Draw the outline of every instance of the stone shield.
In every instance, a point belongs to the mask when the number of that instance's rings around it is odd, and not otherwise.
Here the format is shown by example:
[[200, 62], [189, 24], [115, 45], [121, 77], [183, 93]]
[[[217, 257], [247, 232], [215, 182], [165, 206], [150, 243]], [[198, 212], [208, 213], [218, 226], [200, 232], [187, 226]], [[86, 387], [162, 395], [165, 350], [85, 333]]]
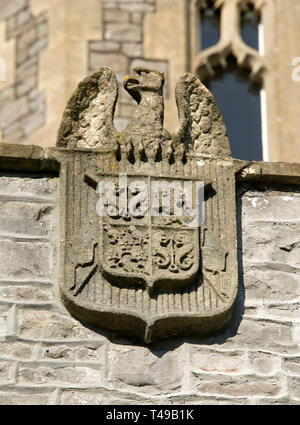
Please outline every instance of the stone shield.
[[[179, 170], [176, 164], [171, 166], [160, 163], [135, 170], [134, 165], [116, 160], [114, 152], [106, 150], [95, 152], [80, 150], [69, 151], [60, 149], [61, 173], [61, 254], [60, 283], [62, 298], [69, 311], [78, 318], [102, 327], [135, 335], [149, 342], [154, 339], [177, 335], [207, 334], [222, 327], [229, 319], [237, 289], [236, 233], [235, 228], [235, 179], [233, 161], [202, 161], [194, 155], [189, 156], [185, 165]], [[99, 202], [98, 183], [104, 180], [115, 182], [117, 188], [120, 173], [127, 175], [129, 185], [133, 181], [143, 181], [149, 190], [153, 181], [180, 182], [191, 181], [194, 188], [197, 182], [207, 182], [204, 199], [203, 222], [200, 227], [188, 227], [184, 216], [178, 217], [173, 214], [163, 216], [160, 202], [158, 215], [134, 216], [120, 216], [120, 212], [102, 217], [97, 212], [97, 202]]]

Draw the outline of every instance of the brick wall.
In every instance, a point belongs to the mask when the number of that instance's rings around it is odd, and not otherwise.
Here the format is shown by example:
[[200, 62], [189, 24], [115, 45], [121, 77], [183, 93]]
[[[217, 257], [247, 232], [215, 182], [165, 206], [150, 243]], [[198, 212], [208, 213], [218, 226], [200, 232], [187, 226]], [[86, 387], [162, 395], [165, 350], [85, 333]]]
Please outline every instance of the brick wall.
[[59, 301], [57, 280], [58, 190], [58, 178], [6, 174], [0, 180], [0, 404], [191, 404], [300, 404], [300, 330], [299, 311], [300, 289], [300, 225], [299, 221], [300, 193], [296, 189], [283, 191], [270, 188], [264, 191], [253, 188], [241, 191], [239, 203], [239, 215], [243, 231], [239, 241], [240, 263], [240, 286], [238, 298], [231, 322], [219, 335], [205, 340], [178, 338], [155, 343], [149, 348], [83, 324], [71, 317]]

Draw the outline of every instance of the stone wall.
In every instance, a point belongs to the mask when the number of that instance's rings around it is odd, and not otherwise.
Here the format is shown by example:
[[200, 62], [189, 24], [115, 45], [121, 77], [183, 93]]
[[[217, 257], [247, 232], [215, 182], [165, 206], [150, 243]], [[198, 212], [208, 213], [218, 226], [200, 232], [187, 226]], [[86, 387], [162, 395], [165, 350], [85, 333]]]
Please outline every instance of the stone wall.
[[57, 283], [58, 199], [59, 178], [42, 175], [17, 174], [11, 171], [0, 176], [0, 404], [252, 404], [300, 404], [300, 330], [299, 311], [300, 289], [300, 225], [299, 220], [300, 198], [299, 186], [257, 186], [251, 183], [239, 185], [238, 197], [240, 282], [238, 297], [231, 322], [220, 334], [205, 340], [176, 338], [155, 343], [149, 347], [116, 335], [97, 330], [72, 318], [60, 303]]
[[31, 12], [29, 4], [27, 0], [15, 0], [5, 1], [0, 1], [0, 22], [5, 20], [6, 26], [6, 40], [14, 39], [15, 43], [15, 79], [12, 84], [0, 91], [0, 128], [3, 140], [8, 143], [26, 143], [29, 137], [33, 132], [44, 124], [46, 113], [45, 95], [39, 91], [38, 86], [39, 61], [40, 53], [47, 45], [47, 14], [43, 13], [36, 17]]
[[91, 41], [89, 45], [90, 49], [89, 58], [89, 72], [93, 72], [100, 67], [109, 65], [115, 72], [120, 86], [119, 97], [115, 118], [115, 124], [118, 131], [122, 130], [136, 107], [136, 103], [123, 88], [122, 80], [135, 66], [143, 66], [153, 68], [165, 73], [167, 78], [168, 65], [166, 60], [153, 60], [145, 59], [144, 44], [144, 33], [143, 29], [145, 13], [155, 12], [155, 0], [144, 0], [136, 1], [118, 0], [120, 1], [103, 0], [103, 39], [100, 41]]

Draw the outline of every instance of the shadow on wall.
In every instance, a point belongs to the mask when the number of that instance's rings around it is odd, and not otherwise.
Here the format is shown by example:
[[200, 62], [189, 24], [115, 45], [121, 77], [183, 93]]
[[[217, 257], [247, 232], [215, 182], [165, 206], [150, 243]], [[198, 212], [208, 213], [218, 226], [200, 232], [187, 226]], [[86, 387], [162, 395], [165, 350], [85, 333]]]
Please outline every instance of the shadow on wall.
[[109, 339], [111, 343], [122, 345], [129, 345], [147, 347], [155, 356], [160, 357], [164, 356], [167, 352], [175, 350], [184, 343], [188, 343], [202, 345], [222, 344], [236, 335], [241, 322], [244, 311], [244, 304], [245, 300], [243, 260], [242, 223], [242, 202], [241, 197], [242, 193], [239, 194], [237, 190], [237, 198], [236, 202], [237, 208], [237, 247], [238, 269], [238, 291], [231, 318], [229, 322], [224, 328], [214, 335], [208, 338], [196, 337], [185, 338], [179, 337], [156, 341], [148, 345], [139, 339], [132, 336], [121, 336], [116, 332], [111, 332], [106, 330], [102, 330], [86, 322], [80, 321], [82, 325], [99, 334]]

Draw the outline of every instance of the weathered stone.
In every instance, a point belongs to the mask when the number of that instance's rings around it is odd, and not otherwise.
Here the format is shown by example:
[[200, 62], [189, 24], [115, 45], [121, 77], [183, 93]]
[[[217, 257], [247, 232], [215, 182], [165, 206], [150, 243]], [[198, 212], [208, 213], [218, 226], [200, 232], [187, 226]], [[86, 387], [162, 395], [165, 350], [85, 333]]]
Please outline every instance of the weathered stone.
[[0, 358], [2, 359], [13, 360], [28, 360], [32, 357], [34, 348], [34, 345], [24, 343], [20, 342], [11, 342], [1, 341], [0, 346]]
[[90, 59], [90, 65], [91, 69], [95, 70], [102, 66], [106, 66], [108, 64], [112, 66], [116, 69], [116, 72], [125, 73], [127, 72], [128, 66], [128, 60], [126, 56], [119, 53], [91, 52]]
[[46, 405], [50, 396], [50, 393], [44, 392], [38, 391], [40, 392], [35, 392], [26, 390], [22, 392], [11, 391], [6, 391], [0, 390], [0, 405], [23, 405], [21, 406], [28, 405]]
[[0, 5], [0, 21], [1, 21], [5, 19], [9, 16], [18, 12], [26, 7], [26, 0], [11, 0], [8, 2], [5, 0], [1, 0]]
[[127, 12], [123, 10], [116, 8], [105, 8], [104, 11], [104, 20], [107, 22], [129, 22], [130, 14]]
[[4, 361], [0, 361], [0, 384], [5, 384], [10, 382], [14, 382], [14, 377], [13, 368], [14, 364], [12, 362]]
[[7, 278], [24, 279], [38, 279], [43, 278], [48, 279], [52, 276], [53, 260], [53, 253], [51, 247], [47, 244], [44, 243], [16, 242], [9, 241], [2, 238], [0, 245], [0, 262], [2, 265], [0, 272], [0, 278], [3, 279]]
[[258, 347], [262, 350], [268, 351], [280, 354], [295, 354], [300, 352], [300, 346], [299, 341], [295, 338], [293, 329], [290, 324], [283, 324], [269, 321], [259, 320], [253, 320], [244, 318], [241, 322], [236, 335], [226, 340], [226, 349], [248, 349], [254, 347]]
[[142, 43], [122, 43], [121, 51], [126, 55], [132, 58], [141, 56], [143, 51], [143, 47]]
[[22, 124], [25, 135], [30, 135], [33, 131], [37, 129], [43, 125], [45, 121], [45, 112], [43, 111], [37, 111], [26, 118], [22, 120]]
[[244, 283], [247, 294], [247, 304], [258, 303], [262, 302], [276, 304], [287, 301], [298, 301], [300, 294], [300, 276], [298, 276], [294, 273], [287, 273], [275, 270], [269, 270], [267, 266], [262, 271], [255, 268], [245, 269], [244, 278]]
[[142, 24], [143, 20], [143, 14], [140, 12], [133, 12], [131, 15], [131, 19], [133, 23], [140, 24]]
[[276, 263], [293, 266], [300, 267], [300, 224], [272, 223], [265, 223], [258, 226], [254, 223], [248, 223], [243, 235], [244, 257], [244, 261], [248, 261], [260, 263], [266, 262], [269, 263]]
[[106, 52], [110, 53], [115, 51], [119, 51], [120, 49], [120, 43], [112, 41], [106, 40], [102, 40], [104, 41], [91, 41], [90, 44], [90, 50], [94, 52]]
[[143, 13], [152, 12], [154, 11], [154, 7], [152, 4], [143, 2], [131, 1], [132, 2], [127, 2], [123, 3], [123, 2], [120, 3], [120, 7], [122, 10], [126, 10], [132, 12], [141, 12]]
[[295, 222], [299, 220], [300, 196], [295, 193], [272, 191], [265, 191], [263, 192], [248, 192], [242, 197], [243, 207], [243, 217], [247, 222], [254, 220], [260, 222], [268, 221], [281, 222], [281, 221], [288, 222]]
[[48, 311], [40, 309], [25, 309], [19, 312], [19, 334], [24, 338], [33, 340], [48, 341], [54, 340], [59, 341], [64, 341], [71, 340], [77, 341], [88, 340], [101, 341], [103, 338], [96, 333], [79, 323], [79, 322], [68, 316], [51, 311]]
[[194, 373], [195, 385], [198, 392], [202, 394], [212, 394], [216, 395], [219, 394], [237, 397], [250, 396], [270, 396], [272, 397], [284, 395], [284, 378], [276, 377], [268, 378], [264, 377], [262, 378], [250, 375], [251, 376], [244, 376], [230, 377], [225, 375], [202, 374]]
[[203, 350], [200, 348], [193, 347], [191, 361], [192, 370], [195, 371], [222, 373], [226, 373], [231, 375], [236, 374], [246, 373], [250, 371], [248, 359], [246, 353], [237, 352], [233, 351], [227, 352], [218, 352], [211, 350]]
[[[77, 317], [102, 327], [117, 331], [129, 331], [148, 343], [153, 340], [180, 334], [207, 334], [224, 326], [229, 320], [237, 290], [234, 162], [230, 156], [229, 144], [224, 123], [212, 96], [196, 77], [185, 73], [177, 84], [176, 97], [180, 119], [180, 126], [173, 136], [163, 126], [164, 109], [162, 92], [164, 81], [164, 73], [140, 66], [124, 79], [124, 87], [139, 106], [126, 105], [129, 121], [122, 133], [117, 134], [113, 121], [118, 89], [116, 76], [109, 67], [103, 67], [81, 82], [67, 104], [58, 134], [57, 146], [67, 148], [91, 148], [91, 157], [83, 156], [79, 150], [68, 154], [63, 150], [57, 153], [61, 163], [61, 174], [67, 176], [61, 192], [61, 222], [66, 224], [62, 227], [60, 239], [63, 243], [60, 265], [60, 284], [62, 300], [69, 311]], [[207, 198], [207, 216], [199, 234], [199, 222], [194, 225], [180, 213], [172, 212], [168, 218], [153, 214], [151, 220], [138, 220], [132, 213], [127, 221], [116, 211], [118, 219], [97, 217], [97, 199], [95, 192], [98, 182], [102, 180], [106, 171], [115, 173], [112, 177], [114, 183], [118, 182], [120, 169], [129, 175], [133, 170], [147, 186], [149, 173], [157, 178], [148, 184], [162, 183], [158, 179], [167, 179], [167, 184], [183, 186], [182, 181], [192, 184], [190, 191], [195, 193], [198, 182], [208, 192], [213, 184], [216, 196]], [[199, 161], [197, 156], [206, 154], [215, 161]], [[200, 121], [201, 110], [206, 120], [205, 126]], [[153, 196], [159, 202], [159, 190]], [[126, 117], [123, 107], [121, 102], [121, 115]], [[136, 184], [132, 175], [129, 184]], [[200, 249], [202, 254], [202, 263], [200, 267]]]
[[[64, 391], [62, 395], [62, 405], [112, 405], [110, 406], [117, 405], [134, 405], [137, 403], [137, 399], [135, 396], [132, 400], [124, 398], [120, 398], [116, 395], [115, 397], [104, 394], [100, 392], [82, 391], [72, 391]], [[152, 404], [150, 399], [148, 403], [144, 399], [138, 400], [138, 405], [147, 404]]]
[[109, 363], [110, 374], [109, 375], [109, 382], [116, 388], [138, 393], [142, 393], [155, 395], [180, 391], [184, 374], [184, 368], [182, 362], [182, 350], [177, 350], [176, 354], [170, 352], [165, 354], [161, 357], [157, 357], [160, 353], [152, 353], [143, 347], [126, 347], [119, 349], [113, 345], [107, 354]]
[[100, 365], [96, 367], [64, 366], [56, 365], [55, 367], [42, 365], [44, 363], [36, 363], [32, 364], [30, 363], [24, 364], [24, 363], [19, 366], [19, 379], [22, 384], [46, 385], [60, 387], [96, 387], [94, 386], [100, 387], [103, 382], [103, 375], [102, 368]]
[[65, 361], [70, 361], [78, 363], [83, 362], [100, 362], [101, 364], [105, 361], [104, 357], [105, 351], [104, 352], [105, 347], [98, 343], [92, 344], [84, 344], [76, 345], [67, 345], [43, 346], [41, 353], [40, 358], [46, 360]]
[[35, 87], [37, 83], [37, 77], [38, 76], [34, 75], [33, 76], [25, 78], [24, 79], [21, 83], [18, 84], [16, 88], [17, 92], [17, 96], [20, 97], [25, 94], [27, 93]]
[[125, 23], [107, 23], [105, 33], [105, 38], [108, 40], [132, 42], [140, 42], [142, 39], [142, 31], [140, 25], [132, 24], [129, 25]]
[[300, 357], [297, 357], [293, 358], [285, 358], [283, 361], [283, 370], [287, 372], [292, 375], [300, 376]]
[[291, 397], [299, 401], [300, 399], [300, 377], [288, 377], [288, 385], [290, 397]]
[[36, 179], [27, 177], [23, 178], [19, 177], [6, 177], [2, 176], [0, 179], [0, 196], [19, 198], [17, 197], [23, 198], [25, 197], [30, 199], [39, 198], [46, 198], [54, 200], [56, 199], [58, 188], [58, 178], [52, 178], [44, 177]]
[[23, 117], [28, 113], [28, 103], [26, 97], [21, 97], [21, 98], [14, 100], [10, 102], [6, 102], [0, 109], [0, 126], [2, 127], [11, 125], [13, 123]]
[[249, 357], [250, 363], [255, 373], [261, 375], [271, 375], [280, 374], [281, 368], [281, 358], [278, 356], [271, 355], [266, 353], [256, 352], [249, 352]]
[[31, 44], [28, 50], [30, 56], [36, 55], [36, 54], [47, 47], [47, 38], [45, 37], [40, 37], [42, 38], [38, 38], [35, 42]]
[[18, 202], [0, 202], [0, 234], [15, 235], [40, 236], [47, 237], [53, 232], [52, 213], [53, 215], [53, 206], [43, 204]]
[[40, 304], [49, 303], [53, 301], [54, 297], [53, 291], [49, 288], [42, 288], [31, 286], [0, 286], [0, 300], [5, 301], [10, 303], [14, 302], [28, 304]]

